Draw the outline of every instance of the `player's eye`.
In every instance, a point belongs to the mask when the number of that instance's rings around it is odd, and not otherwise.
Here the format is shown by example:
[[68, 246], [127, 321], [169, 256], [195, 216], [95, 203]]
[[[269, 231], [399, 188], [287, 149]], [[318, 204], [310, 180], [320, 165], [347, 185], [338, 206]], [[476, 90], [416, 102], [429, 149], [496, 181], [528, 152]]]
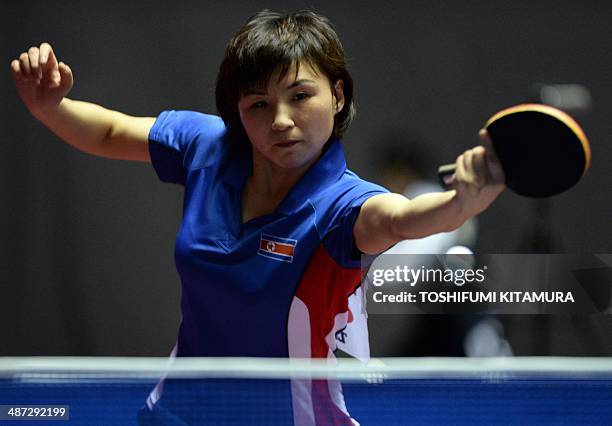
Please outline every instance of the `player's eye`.
[[309, 97], [310, 97], [310, 95], [304, 92], [300, 92], [296, 94], [295, 94], [293, 98], [296, 101], [298, 101], [306, 99]]
[[253, 103], [251, 107], [251, 108], [255, 109], [259, 109], [263, 108], [268, 105], [267, 104], [265, 101], [258, 101], [254, 103]]

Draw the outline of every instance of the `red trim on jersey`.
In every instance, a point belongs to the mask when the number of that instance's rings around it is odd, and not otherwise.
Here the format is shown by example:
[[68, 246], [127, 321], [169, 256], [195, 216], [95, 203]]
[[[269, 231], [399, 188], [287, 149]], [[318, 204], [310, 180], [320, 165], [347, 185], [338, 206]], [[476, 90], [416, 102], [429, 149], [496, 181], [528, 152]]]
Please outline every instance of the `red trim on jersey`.
[[335, 317], [339, 314], [349, 311], [349, 322], [353, 319], [348, 307], [348, 298], [359, 285], [362, 279], [361, 269], [349, 269], [339, 266], [321, 245], [316, 251], [301, 279], [295, 296], [301, 300], [308, 308], [310, 318], [311, 336], [311, 357], [316, 358], [327, 358], [329, 350], [328, 344], [325, 339], [333, 329]]
[[[353, 316], [349, 309], [349, 297], [361, 283], [362, 279], [361, 269], [351, 269], [340, 267], [328, 253], [322, 244], [315, 252], [300, 281], [295, 296], [307, 307], [310, 324], [310, 352], [312, 358], [333, 358], [332, 350], [336, 347], [330, 348], [327, 339], [335, 339], [336, 318], [340, 314], [348, 313], [346, 322], [352, 322]], [[338, 388], [339, 395], [331, 396], [330, 383], [326, 380], [312, 380], [311, 385], [312, 411], [317, 425], [349, 426], [355, 424], [345, 410], [341, 389]]]

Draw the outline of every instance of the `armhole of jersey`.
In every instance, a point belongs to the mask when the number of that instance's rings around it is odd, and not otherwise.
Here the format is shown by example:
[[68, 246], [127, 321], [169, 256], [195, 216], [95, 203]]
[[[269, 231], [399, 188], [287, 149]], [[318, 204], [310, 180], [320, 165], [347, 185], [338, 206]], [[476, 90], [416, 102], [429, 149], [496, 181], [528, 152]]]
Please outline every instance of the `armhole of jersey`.
[[149, 138], [149, 153], [151, 158], [151, 162], [160, 180], [164, 182], [173, 183], [184, 185], [186, 178], [186, 171], [183, 164], [183, 156], [180, 152], [161, 144], [155, 140]]

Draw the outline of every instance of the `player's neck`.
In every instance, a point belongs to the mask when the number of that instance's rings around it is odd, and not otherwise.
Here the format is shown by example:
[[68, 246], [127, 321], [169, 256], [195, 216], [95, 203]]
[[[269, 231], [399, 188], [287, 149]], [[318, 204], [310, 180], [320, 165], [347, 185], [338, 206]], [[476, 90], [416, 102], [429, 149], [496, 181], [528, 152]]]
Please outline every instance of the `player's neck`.
[[264, 159], [254, 155], [253, 158], [253, 171], [252, 175], [248, 177], [243, 189], [242, 198], [242, 219], [243, 223], [260, 216], [273, 213], [279, 205], [295, 185], [307, 171], [310, 166], [310, 164], [300, 168], [288, 169], [281, 168]]
[[278, 166], [260, 155], [253, 154], [253, 170], [252, 174], [247, 180], [247, 187], [265, 199], [276, 200], [281, 201], [285, 196], [309, 169], [311, 165], [310, 163], [297, 168], [283, 168]]

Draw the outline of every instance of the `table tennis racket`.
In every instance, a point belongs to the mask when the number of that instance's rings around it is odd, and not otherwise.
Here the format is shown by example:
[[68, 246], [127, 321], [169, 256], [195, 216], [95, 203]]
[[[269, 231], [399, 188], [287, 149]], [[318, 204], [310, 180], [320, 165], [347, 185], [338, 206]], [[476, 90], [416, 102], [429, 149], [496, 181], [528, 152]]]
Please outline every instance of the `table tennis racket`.
[[[521, 104], [503, 110], [495, 114], [487, 121], [485, 126], [505, 174], [507, 187], [520, 195], [531, 197], [546, 197], [558, 194], [567, 190], [576, 184], [589, 168], [591, 157], [589, 142], [584, 132], [576, 121], [566, 113], [550, 106], [538, 104]], [[438, 174], [443, 185], [448, 189], [455, 171], [455, 164], [448, 164], [438, 168]]]

